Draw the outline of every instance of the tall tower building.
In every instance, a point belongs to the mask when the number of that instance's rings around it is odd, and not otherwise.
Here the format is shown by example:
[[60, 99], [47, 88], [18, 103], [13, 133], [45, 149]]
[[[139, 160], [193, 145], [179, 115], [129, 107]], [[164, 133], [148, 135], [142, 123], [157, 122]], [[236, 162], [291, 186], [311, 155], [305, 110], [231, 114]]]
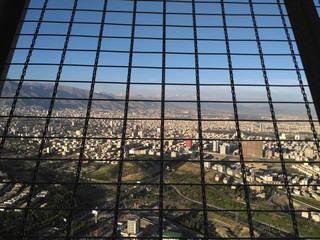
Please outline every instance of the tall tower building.
[[217, 140], [213, 141], [212, 151], [215, 152], [219, 152], [219, 141], [215, 141]]
[[220, 146], [220, 154], [229, 154], [230, 148], [230, 144], [224, 143]]
[[130, 234], [138, 234], [140, 231], [140, 218], [131, 218], [133, 219], [128, 219], [127, 222], [127, 232]]
[[185, 140], [186, 149], [187, 148], [189, 148], [189, 150], [192, 146], [192, 140], [190, 139], [189, 139]]

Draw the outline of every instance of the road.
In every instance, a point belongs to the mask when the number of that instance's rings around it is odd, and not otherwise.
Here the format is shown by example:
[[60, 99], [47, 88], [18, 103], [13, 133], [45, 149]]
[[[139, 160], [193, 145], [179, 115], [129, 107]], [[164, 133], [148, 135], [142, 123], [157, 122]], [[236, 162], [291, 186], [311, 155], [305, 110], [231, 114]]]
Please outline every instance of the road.
[[293, 197], [293, 201], [298, 202], [298, 203], [306, 206], [313, 209], [318, 210], [320, 211], [320, 208], [310, 204], [304, 202], [297, 199]]
[[[267, 224], [266, 223], [255, 220], [253, 222], [254, 228], [269, 237], [277, 237], [281, 236], [290, 237], [295, 237], [291, 233], [285, 230], [281, 229], [276, 226]], [[159, 174], [160, 176], [159, 170], [155, 169], [149, 173], [149, 178], [141, 181], [136, 188], [130, 189], [126, 193], [122, 194], [122, 199], [126, 199], [131, 193], [137, 194], [145, 189], [145, 185], [148, 185], [149, 183], [158, 182], [159, 180]], [[224, 209], [215, 206], [211, 204], [207, 204], [208, 210], [216, 210], [221, 212], [225, 216], [229, 218], [237, 221], [244, 225], [248, 225], [247, 219], [245, 216], [235, 213], [231, 211], [224, 211]], [[197, 204], [202, 205], [203, 203], [190, 198], [182, 194], [175, 186], [171, 185], [167, 185], [174, 189], [180, 196], [189, 201]], [[293, 200], [310, 207], [319, 210], [319, 208], [313, 206], [296, 199]], [[176, 169], [183, 163], [179, 162], [170, 166], [171, 169]], [[170, 173], [172, 171], [165, 171], [164, 176]], [[143, 216], [146, 217], [148, 216]]]
[[[274, 226], [268, 225], [262, 222], [258, 221], [254, 220], [256, 221], [253, 221], [254, 228], [266, 234], [271, 237], [276, 237], [280, 235], [287, 237], [294, 237], [293, 235], [285, 230], [277, 228]], [[243, 223], [241, 224], [247, 225], [247, 218], [235, 213], [228, 211], [224, 211], [224, 216], [234, 219], [237, 221]], [[200, 205], [203, 205], [203, 203], [190, 198], [182, 194], [176, 187], [172, 185], [167, 185], [173, 188], [180, 196], [187, 200]], [[207, 203], [207, 208], [211, 210], [223, 210], [223, 209]]]

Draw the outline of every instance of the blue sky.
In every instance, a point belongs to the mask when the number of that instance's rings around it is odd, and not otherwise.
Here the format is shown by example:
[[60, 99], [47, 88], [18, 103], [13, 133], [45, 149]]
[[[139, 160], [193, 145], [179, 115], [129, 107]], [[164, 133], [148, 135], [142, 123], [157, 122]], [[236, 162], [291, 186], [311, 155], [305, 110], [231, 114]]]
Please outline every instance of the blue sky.
[[[173, 2], [167, 2], [167, 38], [166, 45], [168, 54], [166, 56], [166, 83], [182, 83], [195, 84], [195, 77], [194, 64], [194, 52], [193, 29], [182, 26], [188, 25], [192, 27], [191, 3]], [[262, 2], [274, 3], [276, 0], [255, 0], [254, 6], [265, 58], [265, 63], [268, 70], [269, 84], [279, 84], [298, 85], [296, 71], [282, 69], [294, 69], [292, 56], [271, 56], [267, 54], [290, 54], [288, 43], [267, 41], [272, 39], [287, 40], [283, 29], [271, 29], [266, 27], [282, 27], [281, 16], [259, 16], [259, 14], [279, 14], [277, 6], [273, 4], [258, 4]], [[229, 73], [227, 69], [221, 70], [228, 67], [221, 16], [203, 15], [197, 15], [200, 74], [200, 82], [204, 84], [229, 84]], [[131, 95], [143, 94], [148, 97], [160, 99], [161, 85], [148, 85], [148, 83], [161, 83], [162, 45], [162, 39], [150, 40], [136, 39], [134, 43], [134, 51], [146, 51], [159, 52], [152, 54], [133, 54], [133, 66], [142, 66], [155, 67], [156, 69], [132, 68], [132, 82], [147, 83], [132, 86]], [[125, 84], [98, 84], [102, 81], [121, 82], [126, 83], [129, 53], [101, 52], [97, 77], [96, 91], [102, 90], [117, 95], [123, 95], [125, 91]], [[228, 31], [232, 53], [248, 53], [257, 54], [258, 50], [256, 45], [251, 16], [227, 16]], [[130, 39], [113, 37], [131, 37], [131, 27], [108, 25], [108, 23], [116, 23], [131, 24], [132, 18], [132, 13], [107, 12], [106, 22], [102, 44], [102, 50], [111, 50], [130, 51]], [[264, 84], [259, 56], [250, 56], [232, 55], [235, 84]], [[65, 64], [76, 64], [93, 65], [98, 37], [78, 37], [72, 36], [68, 48], [74, 50], [67, 52]], [[162, 38], [162, 14], [138, 13], [136, 20], [136, 37]], [[88, 23], [97, 22], [96, 24], [73, 24], [72, 35], [79, 35], [98, 36], [102, 12], [96, 11], [77, 11], [75, 21]], [[80, 81], [91, 81], [93, 67], [76, 67], [64, 66], [61, 80], [76, 81], [72, 83], [60, 83], [88, 89], [90, 84]], [[74, 0], [51, 0], [48, 5], [48, 9], [45, 14], [44, 21], [69, 21]], [[44, 66], [30, 65], [28, 69], [26, 79], [34, 79], [55, 81], [58, 66]], [[195, 99], [195, 86], [166, 86], [166, 95], [167, 99]], [[271, 87], [274, 100], [285, 100], [302, 101], [299, 87]], [[236, 87], [238, 100], [266, 100], [265, 87]], [[201, 87], [202, 100], [210, 100], [216, 98], [223, 100], [231, 100], [230, 87], [206, 87]], [[46, 63], [55, 64], [59, 63], [62, 50], [48, 51], [42, 51], [34, 50], [30, 63]], [[62, 49], [65, 40], [65, 36], [39, 36], [36, 43], [36, 48], [45, 48]], [[31, 35], [20, 37], [17, 48], [29, 48], [36, 24], [28, 21], [23, 25], [22, 33]], [[40, 34], [66, 34], [68, 25], [63, 23], [48, 23], [44, 22], [41, 27]], [[250, 14], [249, 7], [246, 0], [237, 0], [238, 4], [225, 4], [226, 14]], [[196, 3], [196, 12], [203, 14], [221, 14], [220, 3]], [[133, 3], [129, 1], [109, 0], [108, 11], [132, 11]], [[137, 10], [145, 12], [162, 12], [162, 2], [139, 2]], [[79, 0], [78, 9], [102, 10], [103, 0]], [[26, 58], [27, 50], [16, 50], [12, 63], [24, 63]], [[22, 66], [15, 65], [10, 68], [8, 76], [13, 79], [19, 79], [21, 74]], [[38, 20], [40, 13], [39, 9], [29, 11], [26, 20]], [[41, 8], [44, 0], [31, 0], [30, 8]], [[160, 26], [139, 26], [139, 24], [154, 24]], [[88, 49], [92, 52], [74, 51], [78, 49]], [[170, 52], [182, 53], [187, 52], [191, 54], [171, 54]], [[49, 8], [61, 8], [57, 12]], [[258, 70], [244, 70], [251, 67]], [[186, 38], [179, 41], [173, 38]], [[305, 77], [302, 71], [302, 77], [306, 84]], [[213, 53], [216, 55], [205, 55], [205, 53]], [[302, 64], [298, 58], [300, 69]], [[200, 69], [202, 68], [218, 68], [216, 69]], [[115, 65], [124, 67], [110, 67]], [[181, 67], [187, 69], [173, 69]], [[298, 53], [295, 46], [294, 51]], [[248, 28], [238, 28], [243, 26]]]

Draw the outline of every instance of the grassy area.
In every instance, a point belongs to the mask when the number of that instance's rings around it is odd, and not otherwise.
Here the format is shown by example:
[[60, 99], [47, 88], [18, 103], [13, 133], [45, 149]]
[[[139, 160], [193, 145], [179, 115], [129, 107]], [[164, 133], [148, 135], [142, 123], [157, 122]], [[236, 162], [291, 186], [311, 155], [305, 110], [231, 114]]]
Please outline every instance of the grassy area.
[[316, 207], [319, 207], [320, 209], [320, 201], [319, 201], [315, 199], [310, 198], [301, 196], [294, 196], [293, 198], [304, 202]]
[[[122, 173], [122, 181], [139, 181], [147, 179], [158, 176], [160, 171], [160, 156], [139, 155], [137, 156], [130, 156], [128, 159], [124, 160], [123, 168]], [[97, 170], [93, 172], [86, 175], [87, 177], [98, 180], [105, 181], [116, 181], [118, 176], [118, 165], [105, 164]], [[166, 165], [170, 167], [174, 165], [179, 161], [183, 161], [185, 159], [183, 158], [178, 158], [172, 159], [175, 161], [170, 162], [166, 162]], [[165, 160], [169, 160], [173, 158], [166, 157]]]
[[[245, 205], [239, 202], [237, 199], [241, 194], [238, 192], [242, 191], [240, 189], [236, 190], [231, 190], [230, 187], [224, 186], [206, 186], [207, 203], [220, 208], [231, 209], [245, 209]], [[202, 191], [200, 186], [196, 185], [190, 185], [186, 185], [176, 186], [182, 194], [192, 199], [202, 202]], [[199, 183], [200, 179], [193, 176], [181, 175], [171, 175], [170, 182], [189, 183]]]
[[176, 174], [181, 175], [185, 175], [185, 174], [194, 176], [199, 177], [200, 175], [200, 168], [197, 166], [191, 163], [187, 163], [189, 162], [186, 163], [179, 167], [177, 171], [176, 170]]
[[320, 232], [319, 223], [312, 221], [300, 217], [297, 219], [298, 225], [298, 226], [300, 233], [302, 236], [313, 237], [318, 237], [320, 236]]
[[232, 218], [225, 217], [215, 212], [208, 212], [208, 219], [214, 221], [216, 220], [222, 222], [231, 227], [235, 226], [239, 223], [231, 219]]
[[[201, 183], [200, 178], [200, 170], [199, 166], [192, 165], [191, 163], [186, 163], [179, 168], [175, 173], [176, 174], [171, 174], [169, 178], [169, 182], [178, 183], [191, 183], [190, 185], [185, 185], [177, 186], [181, 193], [193, 199], [201, 202], [202, 200], [201, 187], [198, 185], [191, 185], [192, 183], [197, 184]], [[243, 191], [239, 187], [237, 190], [233, 190], [228, 186], [207, 186], [206, 189], [207, 199], [207, 203], [221, 208], [230, 209], [245, 209], [245, 206], [236, 199], [243, 196]]]
[[9, 178], [17, 179], [16, 178], [18, 175], [19, 177], [20, 178], [24, 179], [28, 179], [28, 180], [32, 178], [32, 171], [34, 167], [35, 163], [35, 161], [25, 161], [13, 160], [10, 160], [6, 161], [0, 161], [0, 170], [7, 173]]
[[[293, 233], [293, 227], [291, 217], [289, 214], [276, 212], [278, 213], [267, 213], [255, 212], [253, 215], [253, 219], [256, 220], [269, 224], [288, 231]], [[317, 223], [313, 221], [302, 218], [296, 215], [300, 235], [306, 237], [318, 237], [320, 236], [320, 232], [319, 223]]]
[[[245, 209], [245, 205], [236, 199], [243, 199], [243, 190], [240, 188], [233, 190], [226, 186], [206, 186], [207, 203], [223, 209]], [[276, 226], [289, 232], [293, 232], [292, 222], [290, 213], [276, 212], [254, 212], [253, 216], [253, 220]], [[169, 178], [170, 182], [185, 183], [200, 183], [200, 176], [198, 167], [194, 165], [187, 165], [180, 168], [173, 174]], [[308, 220], [296, 215], [299, 227], [300, 235], [307, 237], [311, 237], [320, 236], [320, 231], [319, 224], [313, 221]], [[201, 187], [189, 185], [183, 185], [179, 186], [176, 186], [182, 194], [190, 198], [201, 202], [202, 198]], [[257, 200], [251, 199], [250, 204], [257, 206], [255, 209], [269, 209], [271, 210], [276, 207], [270, 201], [261, 199]], [[221, 218], [221, 215], [215, 216], [210, 213], [210, 216]], [[311, 198], [310, 204], [316, 205], [315, 203]], [[241, 214], [245, 215], [245, 212], [238, 212]], [[190, 171], [192, 167], [195, 171]], [[305, 201], [305, 198], [300, 199]]]
[[107, 181], [115, 181], [117, 176], [118, 171], [118, 167], [117, 165], [113, 165], [109, 164], [103, 166], [97, 170], [93, 172], [86, 175], [86, 177], [91, 178], [96, 180]]
[[[136, 157], [130, 158], [138, 161], [124, 161], [122, 172], [122, 181], [140, 181], [151, 177], [155, 174], [159, 172], [160, 168], [159, 161], [143, 161], [142, 158], [146, 159], [146, 156], [138, 157], [140, 158], [135, 159]], [[118, 175], [118, 165], [106, 164], [97, 170], [93, 172], [86, 175], [86, 177], [102, 181], [117, 181]], [[153, 160], [155, 158], [151, 156], [149, 160]]]

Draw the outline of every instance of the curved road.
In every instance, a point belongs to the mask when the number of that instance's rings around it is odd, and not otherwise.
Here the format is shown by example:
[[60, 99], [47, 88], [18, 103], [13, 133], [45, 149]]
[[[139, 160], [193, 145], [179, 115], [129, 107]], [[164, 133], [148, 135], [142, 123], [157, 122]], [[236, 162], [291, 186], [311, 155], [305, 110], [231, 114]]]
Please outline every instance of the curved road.
[[[256, 220], [252, 222], [254, 223], [256, 229], [257, 229], [264, 233], [268, 233], [270, 237], [271, 236], [276, 236], [283, 235], [287, 237], [294, 237], [293, 235], [285, 230], [274, 227], [275, 226], [268, 225], [262, 222]], [[247, 224], [247, 219], [244, 217], [235, 213], [228, 211], [224, 212], [227, 213], [226, 215], [231, 218], [236, 218], [238, 222], [239, 221], [245, 224]], [[166, 185], [172, 187], [179, 195], [187, 200], [197, 204], [203, 205], [203, 203], [190, 198], [182, 194], [175, 186], [171, 185]], [[218, 210], [223, 210], [223, 209], [207, 203], [207, 206], [213, 209]]]
[[316, 210], [320, 210], [320, 208], [309, 204], [299, 200], [293, 197], [293, 200], [299, 203], [300, 204], [304, 205], [308, 207], [312, 208]]

